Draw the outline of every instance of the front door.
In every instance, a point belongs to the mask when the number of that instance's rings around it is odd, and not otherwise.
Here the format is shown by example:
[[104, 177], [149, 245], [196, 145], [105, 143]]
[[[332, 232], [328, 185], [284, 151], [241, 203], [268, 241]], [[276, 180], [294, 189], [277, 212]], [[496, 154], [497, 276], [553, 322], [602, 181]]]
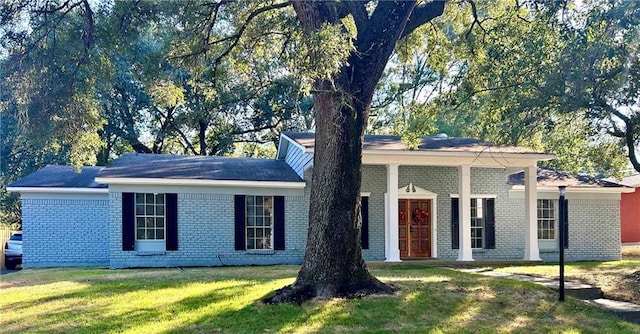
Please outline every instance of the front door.
[[431, 257], [431, 200], [411, 199], [400, 199], [398, 203], [399, 215], [399, 245], [401, 258], [416, 258]]

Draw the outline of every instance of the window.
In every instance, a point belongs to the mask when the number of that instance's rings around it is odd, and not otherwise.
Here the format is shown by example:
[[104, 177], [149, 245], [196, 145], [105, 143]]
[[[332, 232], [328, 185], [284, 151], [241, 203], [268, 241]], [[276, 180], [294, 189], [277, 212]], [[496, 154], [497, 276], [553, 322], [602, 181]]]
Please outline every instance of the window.
[[246, 249], [248, 250], [273, 249], [273, 222], [274, 218], [273, 211], [273, 197], [269, 196], [246, 196]]
[[483, 200], [481, 199], [471, 198], [471, 244], [472, 248], [480, 249], [483, 248], [484, 235], [484, 220], [483, 215], [484, 211], [483, 206]]
[[173, 193], [160, 194], [154, 193], [142, 193], [122, 192], [122, 250], [127, 251], [158, 252], [178, 250], [178, 201], [177, 194]]
[[135, 193], [135, 212], [136, 234], [136, 241], [161, 240], [165, 240], [165, 194], [141, 193]]
[[[488, 198], [474, 197], [472, 196], [470, 206], [471, 247], [474, 249], [496, 249], [496, 230], [495, 225], [496, 221], [495, 214], [495, 198]], [[451, 245], [452, 249], [460, 249], [460, 240], [459, 231], [460, 227], [459, 216], [459, 199], [456, 197], [451, 197]]]
[[555, 232], [557, 212], [557, 200], [542, 199], [538, 199], [537, 204], [538, 238], [540, 240], [556, 240], [556, 232]]
[[285, 196], [280, 196], [234, 195], [234, 246], [235, 250], [285, 250]]

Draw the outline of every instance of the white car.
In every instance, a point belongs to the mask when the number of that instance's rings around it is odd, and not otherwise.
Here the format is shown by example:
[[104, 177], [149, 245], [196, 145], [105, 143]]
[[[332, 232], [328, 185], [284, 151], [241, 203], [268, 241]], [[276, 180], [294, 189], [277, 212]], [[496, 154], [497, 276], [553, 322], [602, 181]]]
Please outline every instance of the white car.
[[22, 261], [22, 231], [16, 231], [18, 232], [13, 232], [9, 240], [5, 243], [4, 250], [5, 261], [5, 265], [7, 269], [15, 269], [17, 265], [21, 265]]

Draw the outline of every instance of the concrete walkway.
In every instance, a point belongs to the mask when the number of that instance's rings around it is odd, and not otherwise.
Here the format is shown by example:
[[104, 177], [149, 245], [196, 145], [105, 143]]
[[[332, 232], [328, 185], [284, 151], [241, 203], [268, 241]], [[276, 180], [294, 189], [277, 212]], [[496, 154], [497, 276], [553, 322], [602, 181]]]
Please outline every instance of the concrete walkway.
[[[640, 305], [632, 303], [613, 300], [604, 298], [601, 289], [598, 287], [590, 285], [565, 281], [565, 295], [574, 297], [580, 299], [589, 304], [594, 305], [609, 311], [615, 314], [624, 320], [635, 323], [640, 324]], [[459, 271], [478, 274], [486, 276], [512, 279], [535, 283], [551, 289], [555, 291], [559, 291], [559, 281], [555, 280], [527, 275], [498, 272], [489, 269], [473, 268], [467, 269], [458, 269]]]

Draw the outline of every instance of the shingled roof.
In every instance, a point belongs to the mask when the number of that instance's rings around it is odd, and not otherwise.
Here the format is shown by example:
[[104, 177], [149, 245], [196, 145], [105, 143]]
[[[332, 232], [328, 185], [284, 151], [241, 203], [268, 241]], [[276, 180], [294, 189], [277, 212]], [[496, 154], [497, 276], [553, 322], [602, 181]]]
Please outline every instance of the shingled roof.
[[[540, 187], [554, 187], [563, 186], [585, 188], [608, 187], [613, 188], [618, 187], [622, 187], [621, 185], [606, 181], [597, 179], [584, 175], [579, 175], [556, 170], [547, 168], [538, 168], [537, 173], [537, 185]], [[509, 185], [524, 185], [524, 171], [509, 175]]]
[[[422, 137], [421, 142], [417, 149], [418, 151], [451, 152], [457, 152], [480, 153], [484, 152], [491, 153], [535, 154], [539, 154], [544, 153], [527, 148], [514, 146], [502, 145], [494, 145], [493, 143], [474, 138], [452, 137]], [[363, 146], [363, 150], [373, 150], [406, 151], [410, 149], [407, 144], [403, 142], [400, 136], [388, 135], [365, 135]], [[295, 141], [295, 142], [308, 149], [313, 149], [315, 145], [315, 133], [284, 132], [283, 134]]]
[[623, 178], [621, 179], [623, 180], [618, 180], [612, 177], [607, 178], [604, 180], [611, 182], [625, 186], [633, 188], [637, 188], [640, 187], [640, 173], [632, 175], [630, 175]]
[[8, 187], [19, 188], [23, 187], [28, 188], [93, 188], [97, 189], [102, 188], [107, 188], [106, 184], [97, 183], [93, 180], [96, 176], [104, 167], [89, 167], [85, 166], [80, 168], [79, 170], [71, 166], [48, 165], [43, 168], [36, 171], [8, 185]]
[[124, 154], [101, 172], [96, 177], [103, 178], [144, 178], [167, 179], [214, 180], [257, 181], [298, 182], [304, 182], [285, 161], [269, 159], [227, 157], [145, 154]]

